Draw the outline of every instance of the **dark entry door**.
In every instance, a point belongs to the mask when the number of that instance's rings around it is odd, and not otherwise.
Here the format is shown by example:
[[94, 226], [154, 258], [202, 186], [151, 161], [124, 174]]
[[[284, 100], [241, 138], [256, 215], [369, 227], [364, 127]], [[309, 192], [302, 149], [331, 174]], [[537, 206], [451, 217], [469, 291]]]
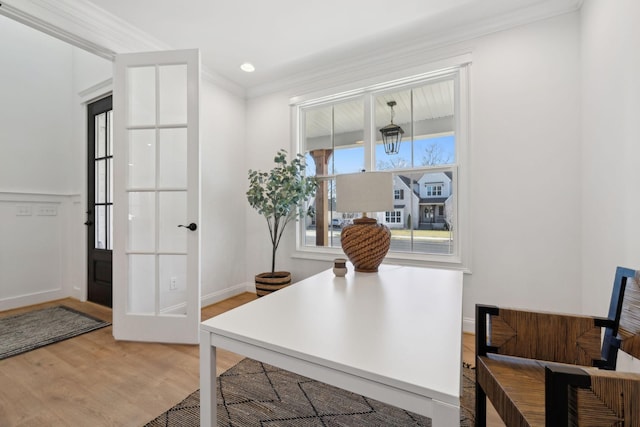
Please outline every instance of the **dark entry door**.
[[113, 235], [112, 230], [113, 184], [112, 103], [112, 96], [105, 98], [88, 105], [88, 203], [86, 224], [88, 228], [88, 300], [105, 306], [112, 307], [112, 243]]

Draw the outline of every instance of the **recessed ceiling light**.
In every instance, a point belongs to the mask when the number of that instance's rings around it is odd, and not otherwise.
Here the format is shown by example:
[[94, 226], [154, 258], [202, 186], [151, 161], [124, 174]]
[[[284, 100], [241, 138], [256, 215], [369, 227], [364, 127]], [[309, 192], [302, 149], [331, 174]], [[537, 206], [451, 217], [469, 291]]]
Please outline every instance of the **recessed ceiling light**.
[[254, 65], [248, 62], [245, 62], [240, 66], [241, 70], [242, 70], [249, 73], [255, 71], [255, 69]]

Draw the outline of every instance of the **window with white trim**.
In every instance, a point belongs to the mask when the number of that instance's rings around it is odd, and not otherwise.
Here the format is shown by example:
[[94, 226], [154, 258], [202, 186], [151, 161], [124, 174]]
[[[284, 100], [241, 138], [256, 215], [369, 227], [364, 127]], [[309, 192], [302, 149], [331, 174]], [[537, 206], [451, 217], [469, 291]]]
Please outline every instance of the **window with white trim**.
[[425, 183], [426, 189], [426, 193], [428, 197], [441, 196], [442, 196], [442, 184], [433, 184]]
[[398, 210], [393, 210], [395, 211], [389, 211], [385, 212], [385, 222], [391, 224], [401, 224], [402, 222], [402, 211]]
[[[339, 196], [335, 191], [335, 175], [376, 170], [388, 170], [394, 174], [394, 200], [403, 200], [390, 212], [368, 213], [380, 222], [389, 224], [392, 232], [392, 243], [387, 258], [429, 262], [441, 265], [462, 264], [462, 251], [465, 229], [459, 219], [460, 208], [465, 206], [458, 193], [466, 193], [466, 188], [458, 178], [466, 172], [464, 161], [467, 143], [466, 121], [468, 105], [466, 65], [392, 82], [385, 83], [323, 98], [305, 100], [293, 105], [298, 128], [298, 152], [304, 154], [308, 163], [307, 173], [317, 177], [319, 185], [315, 198], [309, 202], [315, 209], [315, 217], [299, 221], [297, 241], [298, 255], [305, 257], [304, 253], [322, 254], [341, 255], [340, 236], [341, 229], [333, 229], [330, 225], [333, 218], [344, 218], [352, 214], [335, 211], [335, 202]], [[399, 154], [385, 154], [379, 129], [390, 123], [391, 117], [388, 102], [395, 101], [393, 122], [404, 129]]]

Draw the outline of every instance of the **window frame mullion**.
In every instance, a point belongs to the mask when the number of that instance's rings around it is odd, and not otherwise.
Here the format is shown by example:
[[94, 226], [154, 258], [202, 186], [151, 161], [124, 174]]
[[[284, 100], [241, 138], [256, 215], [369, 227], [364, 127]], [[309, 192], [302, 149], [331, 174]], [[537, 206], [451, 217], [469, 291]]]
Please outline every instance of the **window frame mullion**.
[[[335, 153], [336, 145], [336, 129], [334, 105], [360, 96], [363, 103], [363, 166], [366, 171], [376, 171], [376, 99], [385, 94], [405, 90], [410, 91], [410, 124], [403, 139], [411, 142], [410, 169], [388, 169], [395, 174], [433, 173], [448, 170], [452, 175], [449, 193], [454, 195], [450, 205], [453, 212], [452, 226], [454, 231], [451, 241], [452, 252], [445, 254], [426, 252], [414, 252], [412, 233], [410, 252], [390, 251], [386, 258], [386, 262], [453, 268], [469, 271], [470, 260], [469, 211], [469, 115], [470, 102], [469, 83], [470, 57], [468, 61], [464, 61], [452, 66], [424, 74], [364, 87], [346, 92], [310, 99], [311, 94], [303, 98], [294, 98], [290, 100], [296, 123], [291, 125], [297, 132], [297, 153], [305, 153], [305, 112], [314, 107], [331, 105], [331, 146]], [[417, 154], [414, 142], [417, 133], [422, 136], [421, 130], [416, 127], [414, 105], [419, 94], [414, 94], [415, 88], [449, 79], [453, 80], [454, 98], [453, 102], [454, 114], [453, 135], [455, 135], [455, 152], [451, 163], [434, 166], [416, 166]], [[321, 259], [328, 260], [330, 256], [342, 255], [340, 246], [323, 247], [305, 246], [303, 221], [299, 222], [301, 233], [296, 234], [296, 251], [293, 256], [308, 259]], [[394, 210], [388, 215], [383, 213], [382, 220], [388, 219], [393, 223], [405, 223], [407, 212]], [[333, 158], [329, 175], [321, 178], [329, 180], [334, 179], [336, 172]], [[434, 216], [445, 216], [445, 205], [434, 209]], [[441, 186], [438, 192], [430, 197], [441, 197], [445, 189]], [[413, 206], [413, 198], [407, 202]], [[418, 217], [423, 213], [418, 210]], [[413, 213], [412, 206], [409, 213]]]
[[373, 105], [374, 95], [373, 93], [368, 93], [364, 98], [364, 122], [363, 126], [364, 136], [364, 167], [366, 171], [371, 171], [375, 170], [375, 110]]

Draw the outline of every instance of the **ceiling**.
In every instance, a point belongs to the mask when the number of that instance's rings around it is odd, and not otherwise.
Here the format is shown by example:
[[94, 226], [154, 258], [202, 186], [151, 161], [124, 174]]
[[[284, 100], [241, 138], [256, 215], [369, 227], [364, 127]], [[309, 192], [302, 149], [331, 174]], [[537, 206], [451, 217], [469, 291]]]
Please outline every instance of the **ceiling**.
[[[577, 9], [581, 4], [581, 0], [312, 0], [187, 0], [180, 2], [165, 0], [89, 0], [90, 2], [136, 27], [173, 48], [200, 48], [203, 64], [207, 69], [247, 90], [279, 80], [288, 79], [311, 73], [320, 68], [326, 69], [327, 65], [347, 61], [351, 58], [377, 54], [428, 40], [442, 39], [444, 34], [459, 34], [459, 38], [477, 35], [478, 31], [487, 32]], [[245, 73], [238, 68], [245, 60], [253, 63], [257, 70], [252, 73]]]

